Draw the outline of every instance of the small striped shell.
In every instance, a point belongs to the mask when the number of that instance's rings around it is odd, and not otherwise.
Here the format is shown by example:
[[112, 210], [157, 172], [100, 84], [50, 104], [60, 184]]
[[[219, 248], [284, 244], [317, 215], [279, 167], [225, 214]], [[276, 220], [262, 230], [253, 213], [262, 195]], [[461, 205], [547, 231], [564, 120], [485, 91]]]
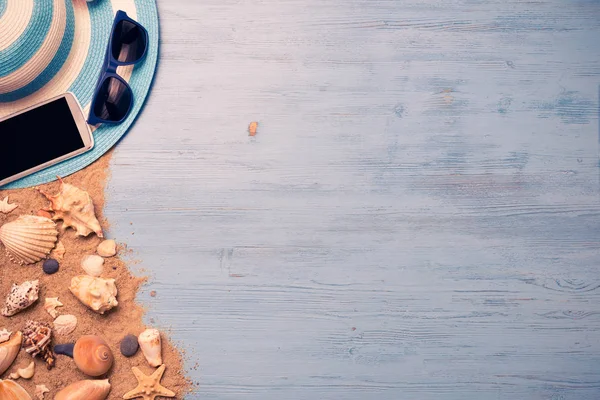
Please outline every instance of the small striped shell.
[[11, 260], [22, 265], [34, 263], [46, 258], [54, 247], [58, 236], [58, 231], [54, 222], [48, 218], [31, 215], [22, 215], [14, 221], [4, 224], [0, 229], [0, 241], [5, 247], [8, 255]]

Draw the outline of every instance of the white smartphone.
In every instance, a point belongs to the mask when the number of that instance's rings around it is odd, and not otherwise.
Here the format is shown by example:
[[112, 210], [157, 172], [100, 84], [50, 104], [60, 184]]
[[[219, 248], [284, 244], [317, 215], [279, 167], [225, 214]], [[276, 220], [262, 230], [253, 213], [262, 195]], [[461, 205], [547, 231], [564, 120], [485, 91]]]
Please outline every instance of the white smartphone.
[[0, 119], [0, 187], [8, 183], [83, 153], [93, 148], [94, 143], [92, 134], [79, 103], [72, 93], [66, 93]]

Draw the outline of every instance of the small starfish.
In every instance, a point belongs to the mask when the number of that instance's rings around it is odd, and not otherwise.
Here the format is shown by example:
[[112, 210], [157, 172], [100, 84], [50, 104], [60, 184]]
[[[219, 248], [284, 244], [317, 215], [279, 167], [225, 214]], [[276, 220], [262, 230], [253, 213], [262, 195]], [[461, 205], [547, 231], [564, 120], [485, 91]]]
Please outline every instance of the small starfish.
[[165, 371], [165, 366], [163, 363], [150, 377], [141, 372], [137, 367], [133, 367], [132, 370], [138, 382], [138, 386], [134, 389], [123, 396], [123, 399], [131, 399], [139, 397], [143, 397], [144, 400], [154, 400], [157, 396], [170, 397], [175, 397], [176, 394], [160, 385], [160, 381]]
[[50, 391], [46, 386], [42, 384], [43, 385], [36, 385], [35, 392], [36, 397], [40, 400], [43, 400], [44, 398], [44, 394], [49, 392]]
[[9, 198], [10, 197], [6, 196], [1, 202], [0, 200], [0, 212], [7, 214], [11, 212], [16, 208], [18, 207], [18, 205], [14, 203], [8, 204]]

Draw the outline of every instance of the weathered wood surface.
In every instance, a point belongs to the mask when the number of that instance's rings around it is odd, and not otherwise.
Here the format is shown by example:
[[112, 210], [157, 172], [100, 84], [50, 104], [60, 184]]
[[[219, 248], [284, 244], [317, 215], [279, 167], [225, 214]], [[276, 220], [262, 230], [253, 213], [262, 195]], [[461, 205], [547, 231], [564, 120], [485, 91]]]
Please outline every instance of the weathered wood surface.
[[[596, 400], [600, 398], [600, 242], [599, 164], [600, 2], [593, 0], [563, 1], [299, 0], [172, 0], [159, 2], [162, 32], [161, 62], [150, 99], [136, 126], [119, 145], [113, 161], [107, 208], [114, 236], [128, 243], [152, 278], [141, 296], [157, 326], [171, 329], [173, 337], [187, 349], [191, 376], [200, 384], [189, 399], [493, 399]], [[255, 119], [260, 123], [256, 138], [247, 137], [247, 125]]]

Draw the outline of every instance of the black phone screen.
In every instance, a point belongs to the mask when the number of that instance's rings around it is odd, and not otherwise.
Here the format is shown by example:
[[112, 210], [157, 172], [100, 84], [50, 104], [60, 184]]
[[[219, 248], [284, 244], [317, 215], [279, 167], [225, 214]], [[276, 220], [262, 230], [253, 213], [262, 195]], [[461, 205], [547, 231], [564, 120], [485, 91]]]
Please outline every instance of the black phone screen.
[[64, 97], [0, 122], [0, 181], [16, 174], [63, 156], [84, 147], [83, 141], [66, 99]]

